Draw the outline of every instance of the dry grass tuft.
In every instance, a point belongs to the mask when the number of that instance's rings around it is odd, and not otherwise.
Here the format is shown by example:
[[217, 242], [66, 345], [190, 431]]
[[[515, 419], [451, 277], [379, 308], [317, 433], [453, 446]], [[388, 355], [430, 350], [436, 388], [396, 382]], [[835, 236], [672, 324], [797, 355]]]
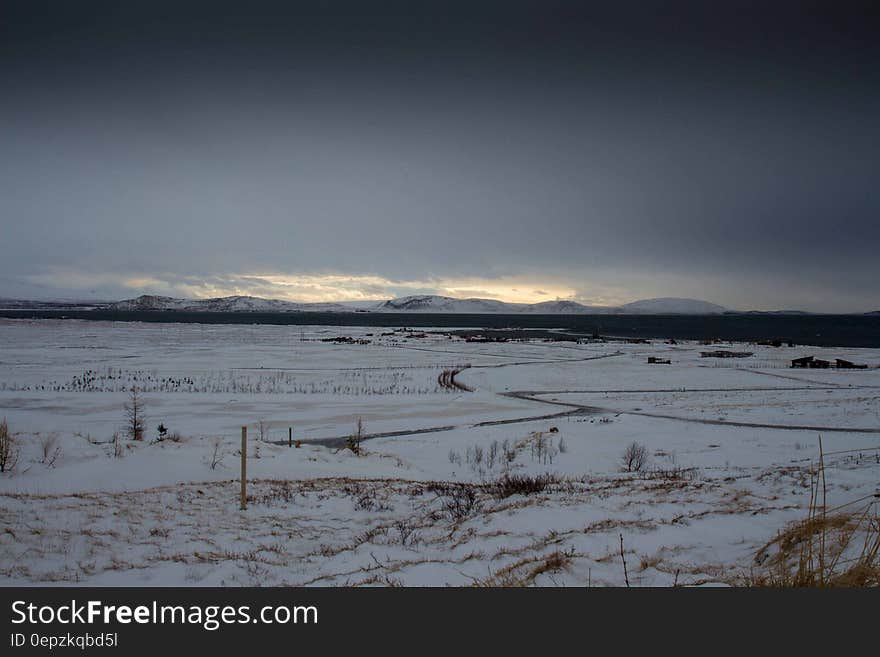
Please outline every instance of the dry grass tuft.
[[0, 473], [8, 473], [14, 470], [18, 462], [20, 451], [17, 439], [9, 430], [5, 417], [0, 423]]
[[759, 551], [755, 561], [761, 566], [761, 571], [745, 577], [741, 583], [748, 586], [793, 587], [859, 587], [880, 586], [880, 519], [871, 505], [858, 512], [839, 513], [817, 518], [811, 517], [791, 524]]
[[811, 471], [811, 498], [807, 517], [790, 525], [759, 550], [755, 560], [759, 570], [741, 578], [734, 583], [749, 586], [786, 587], [867, 587], [880, 586], [880, 517], [877, 509], [880, 499], [871, 499], [858, 510], [840, 510], [853, 504], [848, 504], [829, 512], [826, 505], [826, 493], [825, 468], [820, 437], [818, 467]]
[[541, 574], [560, 572], [569, 569], [573, 556], [573, 552], [556, 550], [549, 554], [541, 556], [523, 558], [494, 572], [485, 579], [474, 581], [474, 586], [481, 587], [523, 587], [532, 585]]
[[560, 482], [559, 477], [548, 473], [543, 475], [533, 476], [507, 473], [495, 481], [486, 485], [488, 490], [495, 498], [504, 499], [513, 495], [529, 495], [543, 492], [549, 486]]

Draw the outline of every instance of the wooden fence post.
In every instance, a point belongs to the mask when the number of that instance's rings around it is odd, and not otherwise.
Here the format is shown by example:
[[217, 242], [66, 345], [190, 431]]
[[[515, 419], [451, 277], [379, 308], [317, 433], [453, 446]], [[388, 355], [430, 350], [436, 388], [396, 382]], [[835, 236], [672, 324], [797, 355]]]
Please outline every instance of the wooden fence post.
[[288, 446], [289, 448], [292, 447], [293, 442], [292, 439], [292, 427], [289, 427], [289, 437]]
[[241, 438], [241, 479], [240, 502], [240, 506], [241, 510], [246, 510], [247, 506], [246, 491], [246, 473], [247, 451], [247, 427], [242, 425]]

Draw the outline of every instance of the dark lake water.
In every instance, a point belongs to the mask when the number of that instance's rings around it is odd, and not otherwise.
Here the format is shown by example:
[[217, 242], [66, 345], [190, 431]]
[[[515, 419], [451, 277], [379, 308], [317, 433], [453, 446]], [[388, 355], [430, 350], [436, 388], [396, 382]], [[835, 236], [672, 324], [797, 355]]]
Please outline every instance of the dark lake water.
[[392, 313], [219, 313], [159, 311], [94, 311], [0, 310], [0, 318], [62, 318], [113, 321], [244, 324], [309, 325], [400, 327], [423, 328], [427, 327], [555, 329], [564, 329], [574, 334], [632, 338], [717, 339], [741, 341], [776, 339], [803, 345], [854, 347], [880, 347], [880, 315], [757, 315], [739, 314], [704, 316], [664, 315], [536, 315]]

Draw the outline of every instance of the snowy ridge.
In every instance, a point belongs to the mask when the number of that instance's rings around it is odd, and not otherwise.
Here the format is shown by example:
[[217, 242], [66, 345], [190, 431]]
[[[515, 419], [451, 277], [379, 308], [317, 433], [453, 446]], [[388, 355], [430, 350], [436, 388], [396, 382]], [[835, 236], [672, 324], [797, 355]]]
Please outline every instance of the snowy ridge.
[[598, 306], [587, 306], [573, 301], [563, 300], [549, 301], [531, 304], [508, 303], [495, 300], [470, 298], [462, 299], [431, 295], [418, 295], [389, 300], [379, 304], [374, 310], [380, 312], [426, 312], [449, 313], [492, 313], [515, 314], [519, 313], [540, 314], [720, 314], [728, 311], [724, 307], [704, 301], [690, 299], [668, 298], [651, 299], [638, 301], [618, 307]]
[[451, 313], [514, 313], [523, 311], [527, 304], [512, 304], [495, 300], [474, 298], [461, 299], [449, 297], [432, 295], [415, 295], [389, 300], [381, 303], [374, 309], [379, 312], [428, 312]]
[[[588, 306], [569, 300], [558, 300], [535, 303], [510, 303], [491, 299], [473, 298], [457, 298], [435, 295], [416, 295], [386, 300], [367, 307], [328, 302], [302, 303], [249, 296], [231, 296], [197, 300], [155, 295], [142, 295], [135, 298], [108, 303], [94, 301], [87, 309], [127, 311], [235, 312], [346, 312], [489, 314], [673, 314], [701, 315], [732, 312], [719, 305], [700, 300], [673, 298], [662, 298], [637, 301], [617, 307], [609, 306]], [[5, 308], [65, 308], [76, 309], [77, 304], [6, 300]]]
[[247, 296], [233, 296], [198, 300], [194, 300], [152, 295], [143, 295], [136, 298], [108, 304], [105, 309], [112, 310], [181, 311], [198, 312], [349, 312], [350, 308], [334, 303], [300, 303]]

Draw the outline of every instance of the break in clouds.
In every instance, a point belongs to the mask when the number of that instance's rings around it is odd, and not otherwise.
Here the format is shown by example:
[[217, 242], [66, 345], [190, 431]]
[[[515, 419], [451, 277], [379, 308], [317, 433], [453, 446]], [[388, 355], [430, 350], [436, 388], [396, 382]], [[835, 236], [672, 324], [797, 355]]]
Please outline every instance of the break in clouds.
[[195, 297], [247, 294], [305, 301], [358, 301], [425, 292], [532, 302], [559, 298], [609, 305], [657, 295], [703, 298], [733, 308], [785, 308], [837, 312], [875, 310], [880, 304], [877, 148], [880, 110], [873, 17], [798, 3], [796, 12], [758, 8], [655, 8], [651, 2], [626, 11], [592, 8], [579, 3], [428, 3], [417, 10], [403, 3], [278, 3], [181, 9], [161, 3], [120, 8], [113, 3], [85, 2], [40, 13], [26, 3], [10, 3], [0, 31], [0, 73], [5, 91], [0, 111], [0, 297], [122, 298], [146, 292]]

